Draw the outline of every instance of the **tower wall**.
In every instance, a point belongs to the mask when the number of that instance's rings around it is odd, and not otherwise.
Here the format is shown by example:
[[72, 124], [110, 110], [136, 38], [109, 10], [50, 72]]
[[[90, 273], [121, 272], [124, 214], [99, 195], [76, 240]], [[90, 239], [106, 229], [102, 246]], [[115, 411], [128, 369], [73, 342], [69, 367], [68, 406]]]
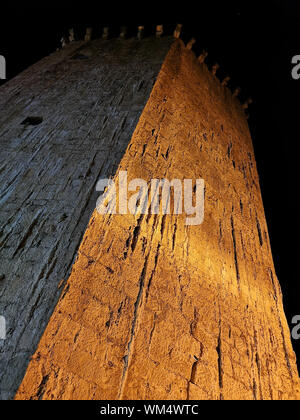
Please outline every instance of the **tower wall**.
[[186, 226], [185, 215], [101, 215], [94, 211], [80, 247], [77, 259], [62, 295], [29, 366], [16, 398], [23, 399], [269, 399], [296, 398], [298, 376], [287, 324], [283, 310], [281, 291], [274, 269], [252, 144], [247, 122], [239, 102], [178, 39], [172, 45], [118, 169], [128, 171], [128, 179], [201, 178], [205, 180], [205, 214], [203, 224], [196, 226]]
[[34, 352], [67, 278], [83, 235], [96, 203], [98, 194], [94, 188], [99, 178], [113, 176], [131, 138], [134, 129], [151, 91], [155, 80], [172, 40], [167, 37], [162, 39], [151, 38], [140, 41], [130, 39], [96, 40], [88, 43], [74, 42], [37, 63], [0, 88], [0, 259], [0, 315], [5, 316], [7, 327], [7, 340], [0, 340], [0, 396], [4, 399], [13, 397], [24, 375], [30, 357]]

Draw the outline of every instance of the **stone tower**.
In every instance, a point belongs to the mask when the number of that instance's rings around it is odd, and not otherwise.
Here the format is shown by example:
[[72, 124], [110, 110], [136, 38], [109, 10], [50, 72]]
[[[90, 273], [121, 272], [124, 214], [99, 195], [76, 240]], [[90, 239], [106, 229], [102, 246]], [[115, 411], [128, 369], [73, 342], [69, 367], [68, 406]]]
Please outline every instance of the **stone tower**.
[[[29, 69], [1, 89], [1, 135], [2, 147], [1, 244], [1, 259], [4, 263], [0, 312], [8, 321], [8, 337], [1, 344], [1, 398], [17, 398], [19, 399], [296, 399], [299, 380], [283, 307], [280, 288], [274, 269], [251, 139], [244, 111], [238, 100], [205, 64], [179, 39], [158, 35], [154, 38], [74, 41]], [[125, 169], [130, 179], [205, 179], [205, 214], [203, 224], [187, 227], [184, 214], [101, 215], [95, 209], [97, 194], [95, 186], [99, 177], [116, 177]]]

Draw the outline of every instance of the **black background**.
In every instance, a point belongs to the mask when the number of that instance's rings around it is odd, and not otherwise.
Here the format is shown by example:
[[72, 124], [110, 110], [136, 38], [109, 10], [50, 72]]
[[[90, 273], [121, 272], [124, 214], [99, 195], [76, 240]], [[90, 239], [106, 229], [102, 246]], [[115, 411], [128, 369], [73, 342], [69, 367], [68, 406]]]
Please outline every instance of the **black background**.
[[[176, 23], [183, 23], [182, 39], [187, 42], [193, 35], [197, 40], [193, 50], [198, 54], [205, 48], [209, 53], [207, 61], [209, 66], [216, 62], [220, 63], [219, 77], [231, 76], [230, 87], [241, 86], [241, 101], [251, 96], [254, 102], [249, 109], [250, 116], [249, 124], [254, 146], [276, 272], [283, 291], [285, 312], [291, 329], [292, 316], [300, 314], [298, 272], [297, 268], [299, 248], [298, 191], [299, 144], [298, 124], [299, 116], [297, 98], [300, 91], [300, 82], [291, 78], [291, 58], [300, 53], [300, 2], [295, 0], [281, 1], [206, 1], [173, 3], [169, 6], [164, 2], [141, 2], [132, 6], [127, 3], [122, 6], [115, 2], [111, 4], [99, 2], [96, 7], [83, 3], [79, 6], [63, 4], [49, 6], [46, 1], [40, 6], [13, 3], [1, 10], [0, 31], [0, 53], [7, 59], [7, 78], [10, 79], [27, 67], [60, 47], [60, 38], [68, 33], [68, 29], [73, 27], [79, 40], [83, 38], [86, 26], [94, 27], [93, 37], [101, 36], [103, 26], [109, 25], [113, 37], [118, 35], [120, 25], [128, 25], [130, 35], [135, 35], [137, 26], [144, 24], [148, 34], [154, 34], [156, 24], [164, 24], [165, 34], [172, 34]], [[293, 345], [300, 363], [300, 340], [293, 340]]]

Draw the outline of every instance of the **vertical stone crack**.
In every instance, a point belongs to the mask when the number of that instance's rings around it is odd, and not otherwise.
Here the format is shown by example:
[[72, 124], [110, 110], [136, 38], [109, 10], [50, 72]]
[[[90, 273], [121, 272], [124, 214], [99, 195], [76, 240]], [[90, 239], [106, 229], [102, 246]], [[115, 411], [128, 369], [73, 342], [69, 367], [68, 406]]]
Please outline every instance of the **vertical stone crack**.
[[191, 399], [190, 398], [190, 383], [195, 384], [195, 378], [196, 374], [197, 364], [199, 360], [198, 357], [194, 356], [195, 360], [193, 364], [192, 365], [191, 371], [190, 378], [188, 381], [187, 386], [187, 400]]
[[234, 224], [233, 220], [233, 216], [231, 216], [231, 231], [233, 244], [234, 254], [235, 267], [236, 271], [236, 275], [238, 286], [239, 291], [240, 289], [240, 275], [238, 261], [237, 257], [236, 240]]
[[256, 223], [257, 229], [259, 240], [260, 246], [264, 245], [263, 244], [261, 229], [259, 221], [256, 215]]
[[149, 279], [146, 292], [146, 301], [147, 303], [149, 292], [149, 290], [151, 285], [152, 279], [153, 277], [157, 266], [158, 260], [161, 244], [159, 243], [157, 247], [157, 248], [154, 260], [154, 266]]
[[135, 330], [138, 317], [138, 310], [140, 306], [145, 282], [145, 278], [148, 264], [149, 254], [148, 254], [145, 259], [142, 271], [139, 280], [139, 289], [138, 294], [136, 300], [134, 304], [134, 310], [132, 322], [131, 327], [130, 336], [127, 347], [127, 354], [123, 357], [124, 365], [118, 397], [120, 398], [122, 394], [124, 386], [125, 380], [126, 375], [128, 370], [130, 353], [131, 353], [131, 348], [133, 340], [135, 334]]
[[138, 238], [139, 236], [141, 223], [143, 219], [144, 215], [142, 213], [137, 222], [137, 224], [134, 229], [132, 238], [131, 247], [132, 252], [134, 252], [135, 248], [137, 244]]
[[222, 348], [221, 335], [222, 331], [221, 324], [221, 315], [220, 313], [219, 320], [219, 330], [216, 349], [218, 358], [217, 362], [218, 366], [218, 375], [220, 394], [220, 400], [223, 400], [223, 395], [222, 391], [223, 387], [223, 376], [222, 357]]
[[48, 374], [44, 376], [43, 376], [42, 380], [38, 388], [37, 393], [36, 395], [38, 400], [42, 400], [43, 396], [45, 392], [46, 386], [49, 378], [49, 374]]

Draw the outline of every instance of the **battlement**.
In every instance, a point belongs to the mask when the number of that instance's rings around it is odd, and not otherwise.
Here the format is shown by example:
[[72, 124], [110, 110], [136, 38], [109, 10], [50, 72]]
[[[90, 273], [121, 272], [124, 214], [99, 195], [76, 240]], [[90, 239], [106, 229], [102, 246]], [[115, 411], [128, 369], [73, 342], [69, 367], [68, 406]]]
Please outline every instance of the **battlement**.
[[[163, 25], [157, 25], [151, 34], [149, 31], [145, 37], [145, 26], [138, 26], [135, 37], [128, 38], [128, 27], [124, 26], [120, 27], [119, 39], [125, 40], [134, 38], [140, 41], [146, 38], [154, 37], [159, 38], [163, 36], [173, 36], [174, 39], [180, 39], [183, 28], [183, 24], [176, 24], [173, 34], [164, 31]], [[75, 35], [74, 29], [70, 28], [68, 37], [64, 36], [61, 39], [61, 45], [63, 49], [69, 44], [74, 43], [76, 39], [80, 41]], [[227, 87], [230, 81], [230, 76], [226, 76], [221, 80], [217, 79], [216, 73], [220, 66], [216, 62], [210, 70], [222, 86]], [[92, 37], [93, 32], [93, 28], [87, 27], [83, 41], [90, 44], [93, 39], [98, 39]], [[102, 30], [101, 40], [107, 40], [112, 39], [112, 35], [110, 33], [109, 27], [105, 26]], [[198, 58], [199, 64], [203, 64], [208, 54], [207, 51], [202, 51]], [[186, 48], [189, 50], [193, 50], [193, 46], [197, 42], [195, 38], [191, 38], [186, 44]], [[236, 97], [240, 94], [241, 88], [232, 86], [232, 96]], [[250, 98], [241, 104], [241, 107], [245, 110], [247, 110], [249, 105], [252, 103], [252, 99]], [[248, 119], [248, 114], [245, 115]]]

